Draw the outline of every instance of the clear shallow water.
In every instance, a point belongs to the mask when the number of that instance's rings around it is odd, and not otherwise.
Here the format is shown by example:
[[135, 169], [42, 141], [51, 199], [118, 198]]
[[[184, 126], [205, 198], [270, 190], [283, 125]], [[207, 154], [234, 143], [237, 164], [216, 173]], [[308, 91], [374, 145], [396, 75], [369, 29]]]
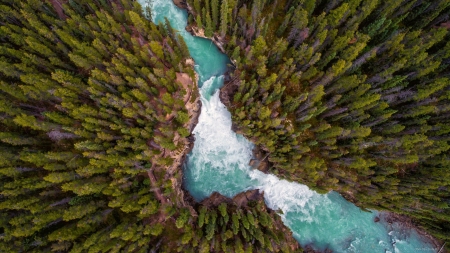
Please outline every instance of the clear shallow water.
[[[253, 144], [231, 130], [231, 117], [225, 106], [220, 102], [218, 89], [223, 85], [223, 74], [229, 59], [224, 55], [208, 40], [192, 36], [185, 31], [187, 16], [186, 12], [177, 8], [170, 0], [151, 0], [152, 16], [155, 22], [163, 21], [166, 16], [174, 28], [183, 36], [196, 63], [196, 70], [200, 78], [199, 82], [201, 98], [203, 104], [199, 122], [194, 131], [196, 140], [192, 151], [188, 158], [185, 170], [185, 184], [192, 195], [199, 201], [207, 197], [215, 191], [229, 197], [250, 189], [259, 189], [264, 192], [265, 200], [268, 206], [272, 209], [282, 211], [281, 216], [284, 222], [293, 232], [296, 239], [304, 246], [310, 244], [316, 249], [323, 250], [327, 247], [335, 252], [383, 253], [388, 252], [396, 253], [435, 252], [431, 243], [422, 240], [415, 231], [403, 231], [394, 225], [391, 229], [387, 224], [373, 222], [378, 212], [369, 213], [361, 210], [334, 192], [322, 195], [310, 190], [307, 186], [282, 180], [272, 175], [268, 175], [256, 170], [252, 170], [248, 164], [252, 156]], [[139, 0], [140, 4], [145, 4], [146, 0]]]

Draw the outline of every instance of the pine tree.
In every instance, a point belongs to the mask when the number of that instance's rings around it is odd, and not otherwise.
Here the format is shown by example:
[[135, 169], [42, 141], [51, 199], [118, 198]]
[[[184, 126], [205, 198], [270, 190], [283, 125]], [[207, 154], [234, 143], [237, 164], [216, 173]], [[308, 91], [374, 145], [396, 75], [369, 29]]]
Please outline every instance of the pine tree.
[[222, 2], [221, 9], [221, 21], [220, 26], [221, 36], [224, 37], [227, 31], [228, 23], [228, 4], [227, 0], [223, 0]]

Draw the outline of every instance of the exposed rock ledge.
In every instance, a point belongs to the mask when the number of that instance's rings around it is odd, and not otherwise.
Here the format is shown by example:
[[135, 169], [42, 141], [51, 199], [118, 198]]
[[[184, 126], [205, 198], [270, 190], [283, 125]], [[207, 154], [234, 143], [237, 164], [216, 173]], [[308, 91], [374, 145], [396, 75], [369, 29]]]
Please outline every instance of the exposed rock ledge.
[[204, 33], [204, 30], [192, 25], [188, 25], [186, 28], [186, 30], [194, 36], [200, 37], [211, 40], [221, 52], [225, 54], [224, 43], [225, 45], [224, 39], [216, 34], [215, 34], [211, 37], [206, 37]]
[[[178, 205], [186, 207], [191, 207], [191, 212], [193, 211], [192, 206], [195, 202], [192, 196], [188, 192], [183, 190], [183, 172], [182, 167], [186, 159], [186, 156], [190, 153], [194, 146], [195, 137], [192, 134], [186, 138], [179, 138], [173, 141], [176, 143], [179, 142], [183, 142], [183, 149], [173, 151], [168, 154], [174, 161], [172, 165], [166, 169], [167, 173], [166, 178], [171, 180], [172, 186], [178, 197]], [[186, 94], [183, 99], [189, 116], [189, 120], [185, 126], [191, 134], [198, 122], [201, 111], [201, 105], [200, 96], [198, 88], [198, 82], [199, 78], [196, 72], [195, 83], [186, 73], [177, 73], [177, 81], [181, 83], [186, 90]], [[186, 64], [194, 67], [194, 63], [192, 59], [187, 59]]]
[[257, 146], [255, 146], [252, 152], [253, 152], [253, 157], [255, 158], [251, 160], [249, 164], [252, 168], [257, 169], [266, 174], [268, 173], [270, 168], [273, 165], [269, 162], [268, 158], [269, 154]]
[[[193, 24], [189, 24], [186, 26], [186, 30], [194, 36], [210, 39], [217, 47], [221, 52], [225, 54], [224, 46], [225, 42], [224, 42], [223, 38], [222, 38], [216, 34], [215, 34], [210, 38], [205, 36], [204, 34], [204, 30], [192, 25]], [[173, 0], [174, 4], [179, 8], [187, 10], [188, 13], [194, 17], [196, 16], [194, 11], [192, 7], [185, 1], [187, 0]]]
[[219, 193], [215, 192], [209, 197], [202, 201], [201, 204], [210, 207], [215, 207], [220, 205], [221, 203], [234, 204], [239, 207], [246, 207], [249, 201], [253, 201], [257, 202], [260, 201], [264, 201], [264, 193], [259, 192], [259, 190], [248, 190], [250, 191], [243, 192], [238, 194], [234, 197], [232, 199], [224, 196]]
[[173, 0], [174, 4], [178, 7], [182, 9], [187, 9], [188, 5], [186, 1], [187, 0]]
[[433, 244], [433, 248], [428, 251], [433, 251], [443, 253], [448, 252], [443, 247], [445, 243], [444, 241], [440, 241], [429, 234], [422, 228], [417, 225], [412, 219], [404, 215], [397, 214], [390, 212], [382, 211], [378, 217], [375, 217], [374, 222], [381, 222], [385, 224], [391, 232], [394, 227], [402, 233], [407, 235], [411, 231], [416, 231], [423, 241], [428, 241]]

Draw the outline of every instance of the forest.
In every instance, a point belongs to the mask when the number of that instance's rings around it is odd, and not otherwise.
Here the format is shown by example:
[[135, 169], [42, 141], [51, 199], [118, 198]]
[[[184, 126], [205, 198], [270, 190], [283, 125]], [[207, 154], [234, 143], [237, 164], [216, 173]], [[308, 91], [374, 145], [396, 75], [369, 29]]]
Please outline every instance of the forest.
[[275, 212], [266, 208], [262, 198], [238, 205], [230, 198], [218, 203], [196, 203], [181, 189], [182, 173], [178, 162], [189, 151], [195, 111], [188, 109], [199, 103], [195, 73], [188, 49], [182, 37], [167, 22], [158, 24], [151, 23], [151, 11], [130, 0], [81, 0], [77, 1], [45, 0], [0, 0], [0, 158], [0, 252], [266, 252], [301, 252], [300, 248]]
[[233, 62], [229, 69], [229, 80], [222, 89], [221, 99], [230, 110], [236, 129], [265, 151], [271, 164], [269, 172], [282, 178], [302, 183], [323, 194], [333, 189], [360, 207], [395, 212], [412, 218], [415, 223], [443, 242], [450, 239], [450, 159], [449, 155], [450, 143], [450, 1], [446, 0], [238, 0], [188, 0], [185, 6], [189, 13], [189, 26], [196, 33], [215, 38], [216, 43], [222, 46]]

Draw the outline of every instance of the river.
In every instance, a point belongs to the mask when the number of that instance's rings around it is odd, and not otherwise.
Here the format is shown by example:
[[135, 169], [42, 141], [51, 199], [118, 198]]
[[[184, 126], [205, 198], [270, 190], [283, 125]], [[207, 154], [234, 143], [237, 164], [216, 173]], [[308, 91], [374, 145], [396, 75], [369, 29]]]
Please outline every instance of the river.
[[[215, 191], [230, 198], [241, 192], [253, 189], [264, 191], [265, 202], [272, 210], [281, 210], [280, 214], [285, 225], [291, 229], [296, 239], [302, 246], [309, 245], [318, 250], [330, 249], [334, 252], [393, 253], [436, 252], [431, 243], [418, 235], [414, 230], [399, 229], [399, 224], [388, 225], [382, 222], [374, 222], [374, 218], [379, 215], [377, 211], [365, 212], [346, 200], [337, 193], [319, 194], [311, 190], [305, 185], [285, 181], [252, 169], [248, 164], [252, 156], [253, 144], [231, 130], [231, 115], [219, 99], [219, 89], [223, 84], [223, 75], [229, 62], [228, 57], [220, 52], [210, 40], [193, 36], [185, 31], [187, 20], [187, 12], [175, 6], [171, 0], [150, 0], [153, 22], [162, 22], [166, 16], [174, 29], [178, 30], [185, 40], [196, 65], [195, 69], [198, 74], [202, 105], [199, 121], [193, 132], [195, 139], [194, 147], [188, 157], [184, 173], [186, 188], [197, 201], [201, 201]], [[138, 0], [143, 6], [149, 3], [145, 0]]]

